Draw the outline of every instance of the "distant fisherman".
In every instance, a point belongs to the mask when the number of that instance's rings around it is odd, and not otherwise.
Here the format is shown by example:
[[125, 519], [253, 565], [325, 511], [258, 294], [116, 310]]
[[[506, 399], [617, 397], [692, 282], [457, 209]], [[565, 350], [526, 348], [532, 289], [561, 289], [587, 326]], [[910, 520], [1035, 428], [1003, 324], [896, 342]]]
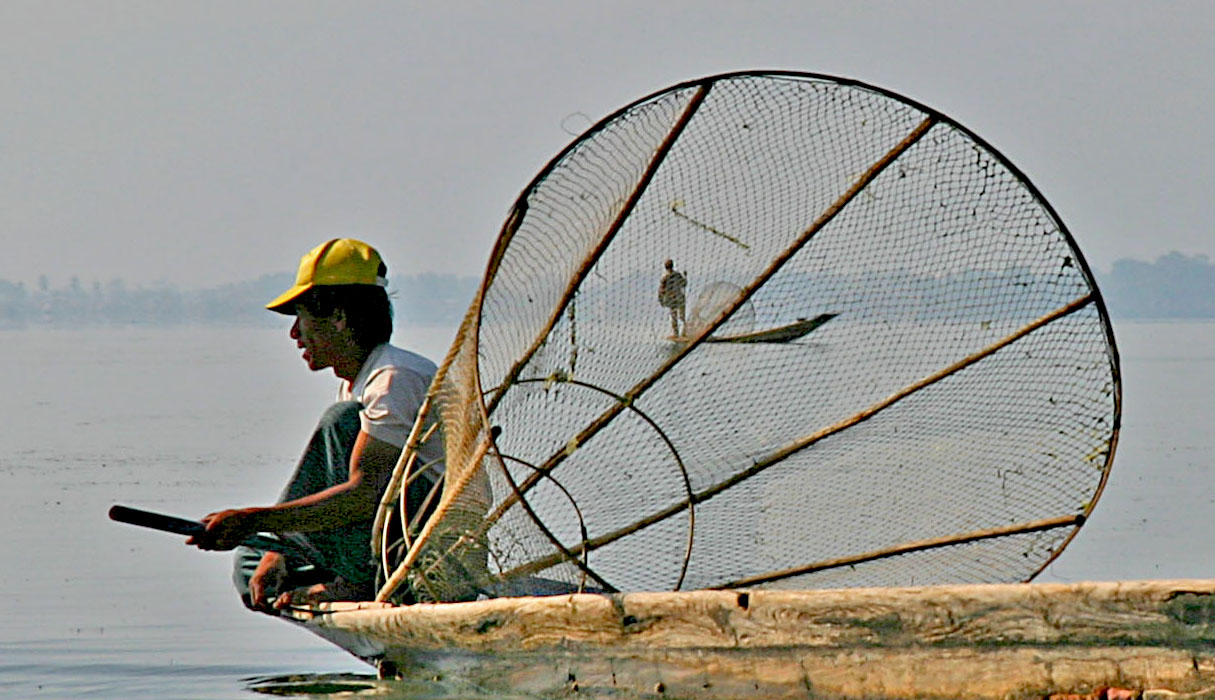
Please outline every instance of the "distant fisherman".
[[667, 259], [664, 264], [666, 272], [659, 283], [658, 300], [663, 307], [669, 309], [673, 335], [677, 337], [681, 336], [681, 327], [686, 330], [685, 311], [686, 300], [685, 296], [686, 278], [683, 274], [675, 270], [671, 259]]
[[[387, 292], [387, 269], [375, 248], [354, 239], [333, 239], [313, 249], [301, 259], [295, 285], [266, 305], [269, 310], [296, 317], [290, 332], [311, 371], [330, 368], [341, 381], [336, 402], [325, 411], [291, 479], [276, 505], [224, 510], [205, 516], [206, 531], [187, 542], [206, 550], [231, 550], [253, 533], [273, 533], [292, 546], [289, 554], [238, 547], [234, 581], [247, 607], [271, 613], [287, 604], [337, 600], [371, 600], [377, 567], [370, 545], [373, 518], [437, 367], [427, 358], [388, 344], [393, 327], [391, 307]], [[419, 463], [432, 465], [409, 489], [407, 506], [411, 512], [420, 507], [442, 471], [442, 449], [436, 445], [420, 450]]]

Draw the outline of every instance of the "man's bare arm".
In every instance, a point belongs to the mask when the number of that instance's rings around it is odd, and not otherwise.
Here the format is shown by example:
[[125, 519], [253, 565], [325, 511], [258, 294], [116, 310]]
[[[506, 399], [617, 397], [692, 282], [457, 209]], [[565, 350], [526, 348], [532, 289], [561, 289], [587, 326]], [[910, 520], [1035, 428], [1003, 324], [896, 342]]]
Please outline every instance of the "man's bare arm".
[[207, 531], [186, 541], [203, 549], [232, 549], [248, 536], [257, 532], [304, 532], [330, 529], [373, 517], [383, 489], [389, 479], [401, 452], [401, 448], [373, 437], [361, 430], [353, 446], [347, 481], [310, 495], [273, 506], [226, 510], [208, 515], [203, 520], [207, 527]]

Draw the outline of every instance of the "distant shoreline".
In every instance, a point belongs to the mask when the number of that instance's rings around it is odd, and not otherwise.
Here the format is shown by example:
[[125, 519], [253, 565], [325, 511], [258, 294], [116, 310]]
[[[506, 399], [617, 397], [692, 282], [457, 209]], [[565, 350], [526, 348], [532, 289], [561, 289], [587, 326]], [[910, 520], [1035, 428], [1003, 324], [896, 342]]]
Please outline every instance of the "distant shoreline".
[[[121, 279], [83, 283], [77, 276], [56, 287], [44, 274], [33, 288], [0, 279], [0, 330], [31, 327], [68, 327], [94, 326], [149, 327], [191, 325], [276, 327], [278, 319], [266, 313], [262, 305], [292, 283], [293, 275], [278, 273], [239, 283], [198, 290], [182, 290], [166, 282], [130, 285]], [[1189, 256], [1173, 251], [1151, 262], [1128, 259], [1116, 260], [1109, 273], [1096, 272], [1098, 285], [1113, 320], [1175, 321], [1215, 320], [1215, 266], [1206, 255]], [[421, 327], [459, 324], [480, 285], [480, 278], [447, 274], [424, 273], [392, 278], [389, 285], [398, 325]], [[864, 276], [851, 279], [852, 284], [864, 284]], [[926, 277], [925, 287], [930, 289], [934, 281]], [[966, 284], [961, 277], [950, 284]]]

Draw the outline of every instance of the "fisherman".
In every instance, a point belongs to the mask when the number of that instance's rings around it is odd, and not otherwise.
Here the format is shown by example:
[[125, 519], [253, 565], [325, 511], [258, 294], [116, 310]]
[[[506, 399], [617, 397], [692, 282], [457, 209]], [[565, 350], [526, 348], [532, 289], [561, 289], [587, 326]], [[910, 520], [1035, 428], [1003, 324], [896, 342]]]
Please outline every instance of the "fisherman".
[[681, 337], [681, 327], [686, 330], [685, 311], [686, 298], [685, 300], [686, 277], [681, 273], [675, 270], [672, 259], [667, 259], [664, 263], [665, 272], [659, 285], [658, 298], [660, 304], [669, 310], [671, 319], [672, 332], [675, 337]]
[[[265, 306], [272, 311], [296, 317], [289, 331], [312, 372], [330, 368], [340, 380], [337, 401], [325, 411], [277, 505], [223, 510], [203, 517], [206, 531], [186, 541], [204, 550], [237, 550], [233, 580], [247, 607], [274, 614], [285, 605], [333, 600], [370, 600], [374, 594], [376, 562], [370, 547], [373, 518], [383, 491], [395, 467], [437, 367], [427, 358], [389, 344], [393, 316], [386, 288], [387, 269], [376, 249], [355, 239], [334, 239], [317, 246], [301, 259], [295, 285]], [[442, 447], [423, 446], [417, 463], [434, 465], [411, 485], [407, 499], [410, 513], [421, 507], [442, 470]], [[288, 553], [261, 551], [238, 545], [253, 533], [268, 533], [289, 544]]]

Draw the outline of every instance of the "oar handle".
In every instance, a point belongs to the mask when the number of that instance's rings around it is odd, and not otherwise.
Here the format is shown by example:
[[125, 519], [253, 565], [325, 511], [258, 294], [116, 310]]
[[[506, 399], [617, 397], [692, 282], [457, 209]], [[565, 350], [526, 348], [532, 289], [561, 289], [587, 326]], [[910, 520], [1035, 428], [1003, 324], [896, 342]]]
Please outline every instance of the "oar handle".
[[192, 536], [205, 530], [205, 526], [200, 522], [120, 505], [113, 505], [109, 511], [109, 518], [116, 521], [185, 536]]
[[[192, 536], [205, 531], [205, 525], [201, 522], [115, 504], [109, 511], [109, 518], [115, 521], [162, 531], [183, 536]], [[314, 558], [305, 553], [310, 551], [301, 545], [276, 538], [259, 534], [253, 534], [243, 540], [242, 545], [255, 549], [297, 555], [310, 561]]]

